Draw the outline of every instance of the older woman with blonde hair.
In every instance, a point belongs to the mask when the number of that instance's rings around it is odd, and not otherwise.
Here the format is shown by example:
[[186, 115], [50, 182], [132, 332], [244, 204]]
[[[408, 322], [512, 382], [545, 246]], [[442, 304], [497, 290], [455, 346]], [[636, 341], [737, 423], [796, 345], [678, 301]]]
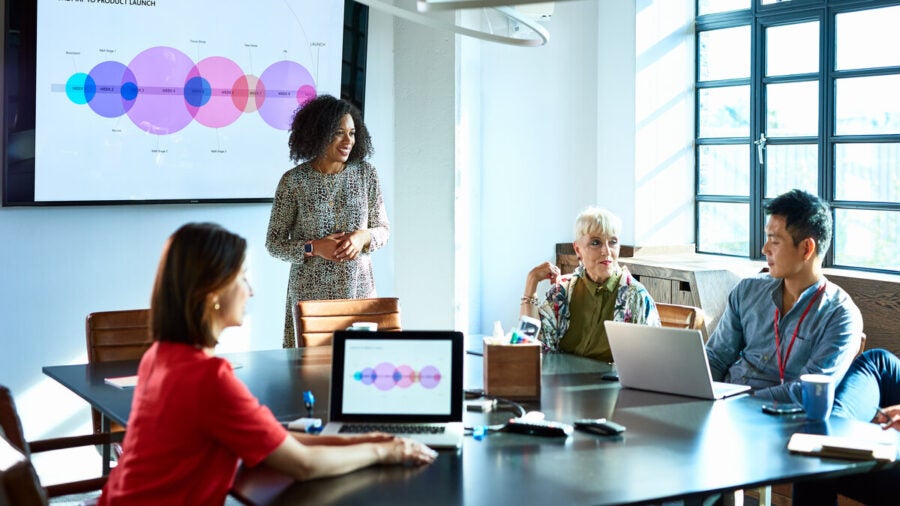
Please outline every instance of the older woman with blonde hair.
[[[609, 211], [598, 207], [588, 207], [576, 218], [574, 248], [580, 264], [571, 275], [562, 275], [559, 267], [549, 262], [545, 262], [533, 268], [527, 275], [524, 295], [521, 300], [520, 315], [539, 318], [541, 322], [539, 338], [549, 350], [566, 352], [608, 362], [613, 361], [603, 321], [609, 320], [656, 326], [660, 326], [660, 319], [654, 302], [646, 288], [631, 275], [625, 267], [619, 264], [621, 220]], [[537, 296], [538, 282], [549, 278], [551, 286], [542, 299]]]

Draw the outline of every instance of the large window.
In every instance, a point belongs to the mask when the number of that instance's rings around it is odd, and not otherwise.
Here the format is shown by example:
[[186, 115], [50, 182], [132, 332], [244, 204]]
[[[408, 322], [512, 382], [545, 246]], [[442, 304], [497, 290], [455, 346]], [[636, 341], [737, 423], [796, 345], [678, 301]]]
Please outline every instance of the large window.
[[697, 65], [696, 190], [697, 240], [699, 252], [761, 258], [765, 201], [796, 187], [818, 195], [833, 207], [834, 240], [825, 265], [900, 273], [900, 49], [900, 0], [697, 0]]

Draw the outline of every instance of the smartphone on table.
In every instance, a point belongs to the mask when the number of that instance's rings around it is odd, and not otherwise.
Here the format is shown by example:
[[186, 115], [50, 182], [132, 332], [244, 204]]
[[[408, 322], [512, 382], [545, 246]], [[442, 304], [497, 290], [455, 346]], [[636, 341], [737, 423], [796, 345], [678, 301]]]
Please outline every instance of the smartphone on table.
[[769, 414], [779, 415], [803, 413], [804, 409], [799, 403], [771, 401], [762, 405], [762, 411]]

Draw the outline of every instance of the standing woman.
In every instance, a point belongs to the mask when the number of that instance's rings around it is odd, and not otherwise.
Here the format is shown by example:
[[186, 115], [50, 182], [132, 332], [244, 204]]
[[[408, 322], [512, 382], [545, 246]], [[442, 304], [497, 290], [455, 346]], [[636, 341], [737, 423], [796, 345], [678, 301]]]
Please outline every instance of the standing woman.
[[283, 175], [276, 190], [265, 245], [272, 256], [292, 263], [288, 283], [283, 346], [287, 348], [296, 346], [293, 318], [293, 308], [299, 300], [314, 300], [376, 297], [376, 292], [370, 253], [384, 245], [389, 237], [389, 224], [376, 171], [366, 160], [373, 152], [371, 139], [359, 111], [349, 102], [327, 95], [322, 95], [308, 102], [296, 113], [292, 123], [289, 142], [291, 160], [300, 164]]

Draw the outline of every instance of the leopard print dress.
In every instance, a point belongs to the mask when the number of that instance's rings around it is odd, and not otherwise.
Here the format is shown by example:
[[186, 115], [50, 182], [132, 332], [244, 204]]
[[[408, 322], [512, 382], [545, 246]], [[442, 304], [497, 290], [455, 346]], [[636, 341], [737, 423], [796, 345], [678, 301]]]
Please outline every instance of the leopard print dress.
[[[296, 346], [292, 310], [298, 300], [314, 300], [375, 297], [376, 293], [370, 254], [384, 245], [389, 238], [389, 224], [375, 167], [365, 162], [347, 165], [343, 171], [335, 174], [324, 174], [315, 170], [308, 161], [284, 173], [279, 183], [273, 202], [266, 240], [267, 251], [275, 257], [291, 263], [287, 294], [283, 346], [287, 348]], [[368, 229], [371, 235], [371, 244], [352, 261], [337, 263], [318, 257], [305, 258], [303, 253], [304, 243], [337, 232], [349, 232], [359, 229]]]

